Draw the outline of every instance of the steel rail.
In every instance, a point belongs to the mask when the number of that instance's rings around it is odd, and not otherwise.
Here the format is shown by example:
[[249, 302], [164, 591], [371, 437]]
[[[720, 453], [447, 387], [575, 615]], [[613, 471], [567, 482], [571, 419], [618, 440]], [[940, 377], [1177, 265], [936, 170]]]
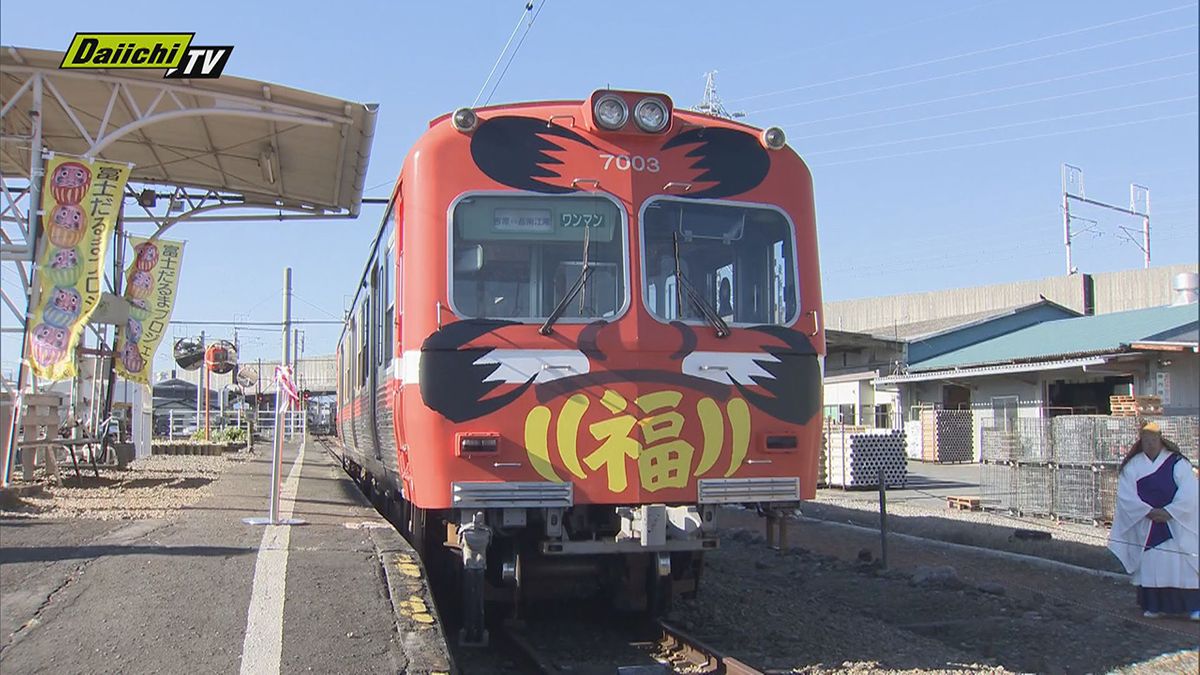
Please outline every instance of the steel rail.
[[754, 668], [735, 658], [724, 655], [712, 647], [678, 628], [662, 620], [657, 620], [657, 625], [662, 634], [659, 640], [660, 650], [697, 667], [700, 670], [688, 670], [692, 672], [731, 675], [763, 675], [762, 671]]

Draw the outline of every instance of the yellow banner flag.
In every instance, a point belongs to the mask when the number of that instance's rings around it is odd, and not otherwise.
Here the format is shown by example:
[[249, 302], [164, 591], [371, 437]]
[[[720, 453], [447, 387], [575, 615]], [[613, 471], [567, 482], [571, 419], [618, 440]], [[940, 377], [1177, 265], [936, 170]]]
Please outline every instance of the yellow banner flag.
[[123, 192], [130, 173], [128, 165], [55, 154], [48, 162], [42, 196], [42, 232], [38, 259], [39, 301], [29, 319], [27, 362], [39, 378], [55, 381], [73, 378], [76, 374], [75, 351], [79, 338], [101, 295], [102, 266], [121, 206]]
[[119, 329], [115, 348], [117, 373], [130, 381], [149, 384], [154, 355], [167, 329], [175, 300], [184, 246], [183, 242], [130, 237], [134, 252], [134, 260], [127, 270], [124, 296], [131, 304], [129, 321]]

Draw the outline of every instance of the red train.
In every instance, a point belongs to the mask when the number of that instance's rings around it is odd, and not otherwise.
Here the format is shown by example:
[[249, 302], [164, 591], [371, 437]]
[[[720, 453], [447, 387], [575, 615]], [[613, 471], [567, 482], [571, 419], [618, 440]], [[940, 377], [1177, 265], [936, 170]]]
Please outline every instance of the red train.
[[[779, 508], [814, 496], [818, 458], [824, 341], [811, 175], [776, 127], [766, 130], [674, 107], [662, 94], [600, 90], [584, 101], [535, 102], [456, 111], [433, 121], [406, 159], [339, 343], [338, 432], [346, 465], [431, 555], [443, 550], [485, 566], [488, 592], [506, 588], [529, 594], [538, 578], [567, 578], [634, 603], [658, 603], [697, 586], [702, 552], [718, 546], [712, 522], [716, 505], [734, 503]], [[462, 550], [462, 529], [484, 535]]]

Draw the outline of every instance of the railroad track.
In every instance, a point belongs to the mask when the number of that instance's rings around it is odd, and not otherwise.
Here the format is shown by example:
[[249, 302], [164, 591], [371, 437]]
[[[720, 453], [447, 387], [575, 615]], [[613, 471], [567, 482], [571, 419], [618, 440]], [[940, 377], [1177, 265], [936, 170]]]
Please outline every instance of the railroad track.
[[[674, 673], [699, 673], [715, 675], [763, 675], [762, 671], [752, 667], [737, 659], [723, 654], [711, 646], [665, 621], [657, 620], [652, 623], [652, 629], [656, 636], [639, 644], [651, 659], [651, 663], [625, 664], [615, 663], [611, 665], [630, 669], [621, 671], [647, 675]], [[543, 675], [559, 675], [565, 671], [544, 656], [527, 636], [514, 626], [506, 625], [499, 636], [505, 645], [507, 653], [519, 660], [522, 668]]]
[[660, 619], [656, 623], [661, 632], [658, 644], [661, 653], [677, 656], [690, 666], [688, 673], [707, 673], [731, 675], [763, 675], [762, 671], [754, 668], [733, 657], [725, 656], [707, 644]]
[[[621, 672], [636, 675], [654, 675], [674, 673], [717, 675], [764, 675], [762, 671], [752, 667], [737, 659], [723, 654], [716, 649], [664, 620], [649, 620], [634, 630], [623, 642], [636, 648], [627, 649], [623, 655], [611, 654], [613, 663], [605, 665], [622, 668]], [[562, 657], [550, 658], [539, 649], [522, 628], [523, 623], [505, 622], [490, 629], [493, 645], [512, 659], [521, 671], [551, 675], [566, 673], [590, 672], [586, 665], [580, 671], [573, 662], [570, 669], [558, 667], [555, 662], [568, 665]], [[337, 441], [329, 436], [316, 439], [329, 452]], [[609, 626], [601, 628], [616, 634], [624, 631]], [[596, 658], [585, 659], [595, 666]], [[602, 621], [594, 627], [600, 628], [606, 622]]]

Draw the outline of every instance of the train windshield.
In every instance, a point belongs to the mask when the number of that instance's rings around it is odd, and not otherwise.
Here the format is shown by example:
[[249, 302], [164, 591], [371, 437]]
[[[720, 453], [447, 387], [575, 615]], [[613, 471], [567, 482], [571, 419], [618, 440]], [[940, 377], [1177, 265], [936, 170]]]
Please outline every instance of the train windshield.
[[451, 294], [454, 311], [466, 318], [546, 319], [580, 278], [585, 263], [592, 269], [577, 296], [569, 303], [559, 320], [565, 322], [615, 317], [627, 303], [625, 227], [620, 209], [608, 198], [588, 196], [544, 196], [484, 195], [465, 197], [457, 202], [452, 213], [451, 252]]
[[788, 324], [796, 319], [798, 296], [793, 229], [787, 218], [779, 211], [766, 207], [664, 199], [649, 202], [643, 211], [642, 223], [645, 278], [644, 296], [647, 309], [661, 320], [703, 321], [702, 308], [683, 289], [676, 276], [682, 276], [725, 322], [739, 324]]

